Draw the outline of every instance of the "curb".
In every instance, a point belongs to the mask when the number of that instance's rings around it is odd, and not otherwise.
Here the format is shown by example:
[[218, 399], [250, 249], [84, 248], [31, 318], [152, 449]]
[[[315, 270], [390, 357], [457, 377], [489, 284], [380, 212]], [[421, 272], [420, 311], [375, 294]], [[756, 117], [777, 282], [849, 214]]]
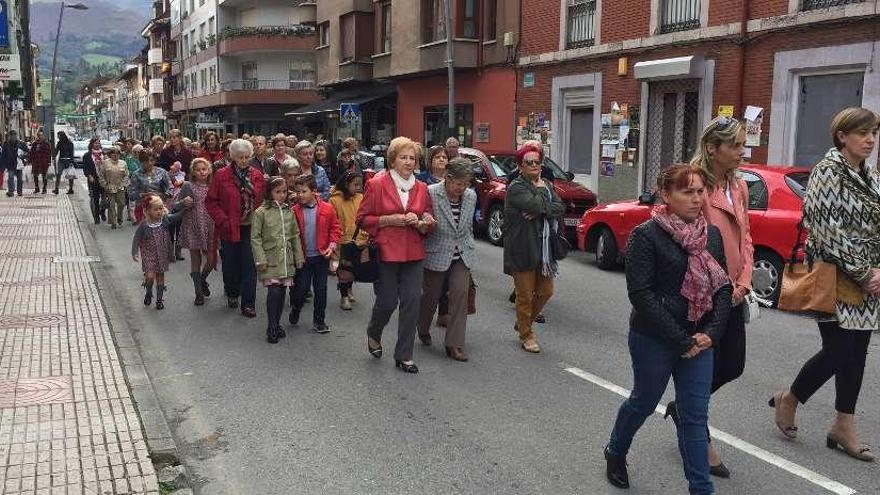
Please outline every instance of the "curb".
[[[114, 281], [105, 265], [91, 262], [90, 267], [96, 279], [100, 296], [120, 358], [123, 371], [132, 396], [133, 401], [140, 418], [150, 456], [154, 464], [179, 465], [177, 446], [162, 409], [125, 315]], [[82, 202], [69, 198], [87, 254], [103, 258], [101, 249], [96, 241], [94, 229], [90, 227], [90, 213], [86, 212]]]

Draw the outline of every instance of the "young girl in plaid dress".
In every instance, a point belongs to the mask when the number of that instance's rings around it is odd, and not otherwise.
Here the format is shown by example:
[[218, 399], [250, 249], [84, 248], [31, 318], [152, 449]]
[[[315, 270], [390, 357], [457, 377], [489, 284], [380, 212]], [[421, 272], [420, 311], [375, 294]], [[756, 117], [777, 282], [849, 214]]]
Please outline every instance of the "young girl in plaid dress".
[[144, 275], [144, 281], [143, 286], [145, 290], [144, 305], [149, 306], [152, 302], [154, 280], [156, 284], [156, 310], [164, 309], [163, 296], [166, 288], [164, 274], [168, 269], [170, 260], [173, 255], [173, 247], [169, 230], [171, 226], [179, 223], [183, 214], [183, 210], [173, 213], [169, 213], [160, 197], [156, 195], [150, 195], [144, 198], [144, 218], [135, 232], [132, 245], [132, 259], [136, 262], [141, 262]]
[[180, 232], [179, 244], [190, 251], [191, 271], [190, 275], [193, 281], [195, 293], [194, 305], [199, 306], [204, 305], [204, 298], [210, 294], [206, 278], [213, 268], [210, 263], [210, 253], [214, 245], [213, 233], [214, 229], [214, 223], [205, 206], [205, 200], [209, 188], [212, 171], [212, 164], [204, 158], [195, 158], [192, 163], [190, 169], [190, 181], [185, 183], [181, 188], [178, 198], [176, 210], [189, 204], [189, 208], [184, 211]]

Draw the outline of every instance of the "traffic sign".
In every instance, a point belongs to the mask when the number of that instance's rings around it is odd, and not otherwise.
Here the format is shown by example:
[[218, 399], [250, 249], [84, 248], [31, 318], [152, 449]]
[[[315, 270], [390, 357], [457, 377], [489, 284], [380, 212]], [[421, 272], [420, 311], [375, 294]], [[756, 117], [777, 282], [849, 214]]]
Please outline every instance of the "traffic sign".
[[352, 123], [356, 122], [360, 117], [361, 113], [360, 104], [358, 103], [341, 103], [339, 111], [342, 119]]

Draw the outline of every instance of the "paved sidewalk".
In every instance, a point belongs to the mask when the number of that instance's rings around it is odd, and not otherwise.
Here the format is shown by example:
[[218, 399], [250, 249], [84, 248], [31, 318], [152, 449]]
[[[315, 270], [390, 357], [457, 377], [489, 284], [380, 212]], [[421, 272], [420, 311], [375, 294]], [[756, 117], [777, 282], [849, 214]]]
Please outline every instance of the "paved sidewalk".
[[23, 197], [9, 198], [0, 193], [0, 494], [159, 494], [157, 479], [147, 448], [140, 419], [135, 408], [92, 271], [88, 262], [76, 258], [87, 254], [68, 196], [32, 195], [28, 189]]

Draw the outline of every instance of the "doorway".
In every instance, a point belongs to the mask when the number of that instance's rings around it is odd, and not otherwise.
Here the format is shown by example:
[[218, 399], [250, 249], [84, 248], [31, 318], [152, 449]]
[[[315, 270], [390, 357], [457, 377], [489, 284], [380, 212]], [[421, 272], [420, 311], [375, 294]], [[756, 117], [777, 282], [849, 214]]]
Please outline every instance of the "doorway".
[[647, 114], [645, 163], [643, 191], [651, 191], [654, 187], [661, 170], [670, 165], [689, 161], [696, 149], [698, 137], [700, 100], [699, 90], [701, 81], [697, 79], [681, 79], [677, 80], [654, 81], [649, 83], [649, 96]]
[[861, 106], [864, 83], [864, 72], [843, 73], [805, 76], [800, 76], [795, 136], [794, 161], [791, 165], [812, 167], [821, 159], [832, 145], [829, 133], [830, 123], [835, 114], [844, 108], [852, 106]]
[[576, 174], [592, 174], [593, 150], [593, 119], [594, 111], [592, 107], [586, 107], [584, 108], [570, 108], [569, 123], [569, 148], [568, 165], [567, 170]]

